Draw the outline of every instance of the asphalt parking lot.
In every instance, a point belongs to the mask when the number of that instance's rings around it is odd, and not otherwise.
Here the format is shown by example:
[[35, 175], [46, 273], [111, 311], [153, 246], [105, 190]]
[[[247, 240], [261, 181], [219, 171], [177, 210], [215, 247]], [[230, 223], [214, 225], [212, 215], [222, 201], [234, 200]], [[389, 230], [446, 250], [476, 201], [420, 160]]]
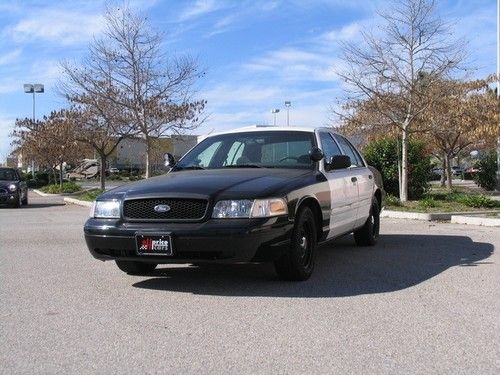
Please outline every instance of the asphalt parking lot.
[[195, 266], [185, 265], [163, 266], [150, 276], [127, 276], [111, 262], [102, 263], [90, 257], [83, 240], [82, 227], [88, 213], [88, 208], [63, 204], [60, 198], [43, 198], [31, 193], [29, 206], [20, 209], [0, 208], [0, 373], [306, 373], [468, 373], [497, 374], [500, 370], [500, 293], [499, 260], [500, 232], [497, 228], [386, 219], [382, 220], [382, 238], [376, 248], [356, 248], [351, 237], [343, 238], [319, 249], [315, 274], [306, 283], [278, 282], [271, 265]]

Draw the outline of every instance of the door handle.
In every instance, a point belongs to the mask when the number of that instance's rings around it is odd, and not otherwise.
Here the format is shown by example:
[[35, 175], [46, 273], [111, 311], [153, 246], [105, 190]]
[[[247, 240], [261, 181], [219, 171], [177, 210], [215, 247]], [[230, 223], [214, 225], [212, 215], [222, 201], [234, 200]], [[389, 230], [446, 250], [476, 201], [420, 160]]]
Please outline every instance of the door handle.
[[357, 180], [357, 178], [356, 177], [352, 177], [351, 180], [354, 184]]

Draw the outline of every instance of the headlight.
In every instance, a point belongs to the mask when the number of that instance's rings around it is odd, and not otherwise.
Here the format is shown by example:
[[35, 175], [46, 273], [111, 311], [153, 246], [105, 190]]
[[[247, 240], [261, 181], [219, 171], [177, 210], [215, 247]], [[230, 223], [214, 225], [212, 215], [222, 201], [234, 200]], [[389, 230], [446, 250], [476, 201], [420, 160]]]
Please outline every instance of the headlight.
[[226, 200], [217, 202], [213, 210], [212, 218], [245, 218], [268, 217], [283, 215], [288, 213], [286, 202], [284, 199], [276, 198], [272, 198], [270, 199], [244, 200]]
[[95, 201], [91, 209], [91, 216], [97, 218], [120, 218], [120, 201], [116, 200], [110, 201]]
[[212, 218], [249, 218], [254, 200], [224, 200], [216, 203], [214, 208]]
[[13, 184], [10, 184], [8, 187], [8, 189], [12, 192], [16, 191], [17, 189], [17, 185]]

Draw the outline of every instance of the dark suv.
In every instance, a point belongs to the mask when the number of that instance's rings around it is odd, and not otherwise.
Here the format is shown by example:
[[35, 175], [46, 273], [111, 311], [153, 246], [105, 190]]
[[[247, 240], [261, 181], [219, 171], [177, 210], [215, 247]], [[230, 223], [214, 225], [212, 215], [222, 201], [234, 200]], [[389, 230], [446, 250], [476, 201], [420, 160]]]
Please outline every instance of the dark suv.
[[19, 171], [13, 168], [0, 168], [0, 204], [8, 204], [14, 207], [18, 208], [22, 205], [28, 205], [28, 192], [27, 185]]

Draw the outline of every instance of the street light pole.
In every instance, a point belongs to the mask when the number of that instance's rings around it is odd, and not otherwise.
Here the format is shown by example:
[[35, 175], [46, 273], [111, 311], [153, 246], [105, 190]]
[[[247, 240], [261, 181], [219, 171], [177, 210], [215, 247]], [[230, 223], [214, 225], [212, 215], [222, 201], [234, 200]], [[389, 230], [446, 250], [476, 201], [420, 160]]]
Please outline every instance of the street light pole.
[[[500, 0], [497, 0], [497, 78], [497, 83], [496, 92], [497, 100], [500, 100]], [[497, 180], [496, 189], [500, 191], [500, 137], [497, 137], [497, 169], [496, 176]]]
[[276, 117], [278, 112], [279, 114], [280, 110], [281, 109], [275, 109], [271, 110], [271, 113], [274, 114], [274, 121], [273, 125], [276, 126]]
[[[24, 92], [27, 93], [32, 93], [32, 118], [33, 124], [34, 124], [36, 120], [35, 113], [35, 93], [44, 93], [44, 85], [42, 84], [24, 84]], [[34, 180], [35, 176], [34, 165], [34, 161], [32, 158], [31, 165], [32, 173], [32, 177]]]
[[284, 103], [287, 110], [287, 127], [291, 126], [289, 124], [289, 110], [291, 106], [291, 101], [285, 101]]

